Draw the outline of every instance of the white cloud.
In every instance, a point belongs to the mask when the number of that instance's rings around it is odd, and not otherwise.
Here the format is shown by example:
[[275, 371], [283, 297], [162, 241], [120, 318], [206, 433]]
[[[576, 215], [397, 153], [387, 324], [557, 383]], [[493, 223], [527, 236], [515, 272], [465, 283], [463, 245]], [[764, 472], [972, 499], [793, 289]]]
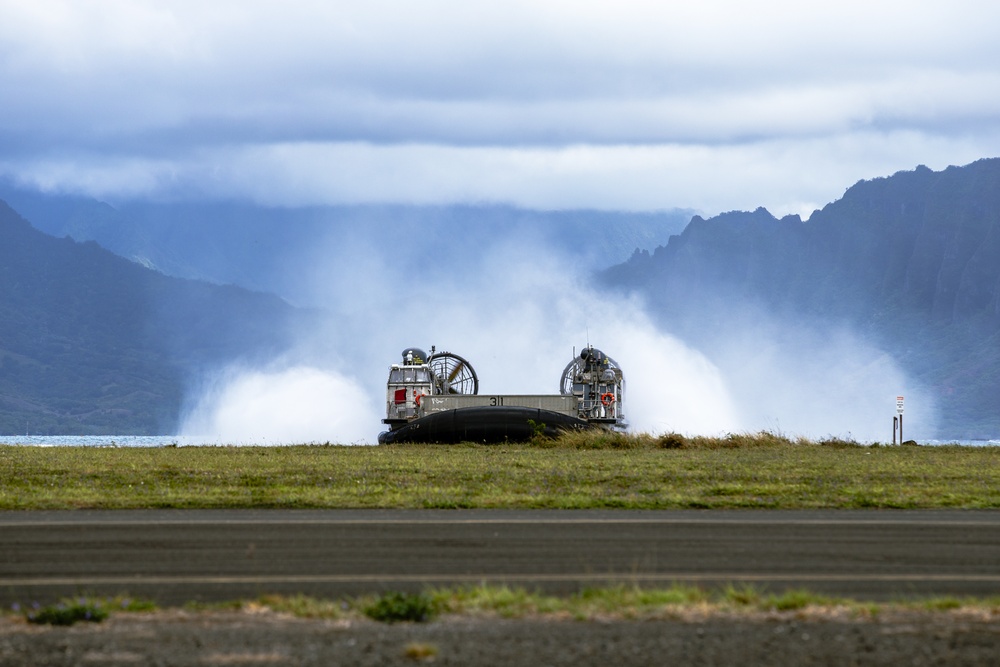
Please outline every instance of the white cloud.
[[695, 3], [522, 1], [494, 5], [448, 1], [402, 2], [129, 1], [0, 0], [0, 155], [3, 171], [29, 182], [104, 196], [257, 196], [276, 202], [504, 200], [527, 206], [626, 208], [694, 207], [709, 212], [763, 205], [782, 213], [822, 204], [855, 180], [924, 164], [944, 166], [1000, 154], [1000, 41], [994, 38], [1000, 7], [973, 1], [795, 3], [779, 0], [751, 4], [721, 0]]
[[907, 131], [883, 133], [864, 131], [804, 139], [784, 139], [720, 145], [659, 144], [655, 145], [491, 146], [447, 146], [431, 144], [298, 143], [203, 151], [185, 160], [92, 157], [31, 162], [0, 161], [0, 175], [5, 173], [44, 190], [73, 190], [111, 199], [134, 196], [199, 197], [252, 200], [262, 204], [287, 206], [321, 204], [386, 202], [428, 204], [456, 202], [508, 202], [541, 209], [580, 208], [650, 210], [670, 208], [679, 202], [709, 215], [728, 210], [752, 210], [762, 205], [778, 216], [795, 212], [804, 216], [841, 196], [845, 189], [860, 179], [884, 176], [922, 164], [937, 169], [970, 163], [985, 154], [1000, 155], [1000, 131], [970, 136], [946, 136]]

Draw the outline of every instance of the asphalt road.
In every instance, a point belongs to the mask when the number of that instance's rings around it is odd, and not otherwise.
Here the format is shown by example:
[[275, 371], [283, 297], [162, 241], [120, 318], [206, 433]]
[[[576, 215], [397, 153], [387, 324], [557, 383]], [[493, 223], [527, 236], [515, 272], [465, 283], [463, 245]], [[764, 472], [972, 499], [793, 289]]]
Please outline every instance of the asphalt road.
[[0, 513], [0, 604], [43, 602], [78, 593], [142, 595], [170, 605], [192, 600], [215, 601], [251, 597], [270, 592], [336, 596], [437, 585], [505, 583], [553, 592], [569, 592], [585, 586], [620, 582], [665, 586], [677, 581], [707, 586], [744, 582], [775, 591], [793, 587], [864, 599], [885, 599], [917, 594], [1000, 596], [1000, 511], [535, 511], [475, 510], [439, 511], [272, 511], [85, 511]]

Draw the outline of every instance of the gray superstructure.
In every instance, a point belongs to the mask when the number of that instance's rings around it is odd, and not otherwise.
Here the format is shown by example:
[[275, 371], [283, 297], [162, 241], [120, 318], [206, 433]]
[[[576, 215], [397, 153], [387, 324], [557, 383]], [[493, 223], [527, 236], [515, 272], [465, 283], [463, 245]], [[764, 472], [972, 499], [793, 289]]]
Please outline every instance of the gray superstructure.
[[437, 353], [433, 347], [430, 356], [417, 347], [404, 350], [402, 363], [391, 365], [387, 385], [385, 422], [391, 429], [379, 435], [379, 443], [408, 441], [459, 442], [466, 440], [489, 442], [525, 440], [538, 435], [557, 435], [560, 431], [599, 428], [623, 430], [626, 426], [623, 404], [625, 384], [622, 370], [615, 361], [596, 348], [588, 345], [579, 355], [574, 357], [563, 371], [559, 394], [480, 394], [478, 377], [468, 360], [449, 352]]

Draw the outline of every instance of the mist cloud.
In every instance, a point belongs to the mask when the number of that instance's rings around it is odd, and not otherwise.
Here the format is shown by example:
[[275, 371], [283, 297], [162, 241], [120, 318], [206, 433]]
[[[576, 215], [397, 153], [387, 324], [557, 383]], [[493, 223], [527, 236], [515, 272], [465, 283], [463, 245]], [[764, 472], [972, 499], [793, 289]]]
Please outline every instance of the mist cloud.
[[649, 431], [723, 431], [738, 426], [724, 382], [709, 362], [677, 340], [658, 332], [634, 301], [601, 295], [586, 286], [580, 268], [563, 263], [555, 249], [545, 247], [528, 233], [520, 239], [499, 241], [483, 248], [482, 255], [450, 263], [456, 272], [427, 270], [433, 256], [406, 253], [406, 244], [370, 246], [362, 238], [325, 247], [326, 265], [317, 265], [316, 280], [329, 293], [330, 321], [323, 331], [303, 332], [301, 344], [277, 366], [288, 370], [229, 369], [211, 382], [209, 390], [192, 397], [194, 407], [182, 430], [184, 435], [208, 435], [236, 442], [275, 437], [284, 443], [306, 437], [311, 441], [374, 442], [381, 426], [388, 367], [405, 347], [416, 346], [454, 352], [469, 360], [480, 378], [480, 393], [557, 394], [563, 368], [589, 341], [624, 365], [627, 384], [626, 413], [634, 429]]
[[316, 291], [331, 313], [325, 328], [302, 332], [298, 345], [269, 369], [232, 369], [214, 381], [209, 391], [194, 392], [184, 433], [245, 441], [267, 437], [350, 443], [373, 443], [382, 426], [388, 366], [409, 346], [455, 352], [469, 360], [479, 376], [481, 394], [557, 394], [563, 367], [589, 342], [620, 362], [627, 382], [625, 412], [634, 432], [710, 435], [765, 430], [817, 438], [831, 436], [883, 442], [890, 438], [895, 395], [907, 395], [909, 435], [933, 434], [935, 415], [931, 396], [904, 374], [884, 351], [873, 348], [847, 329], [779, 318], [747, 305], [713, 313], [725, 325], [702, 329], [687, 342], [655, 322], [640, 299], [594, 289], [584, 268], [526, 228], [513, 238], [494, 238], [488, 230], [471, 228], [462, 243], [442, 241], [437, 252], [403, 237], [377, 240], [378, 229], [326, 241], [293, 265], [313, 272]]
[[906, 396], [906, 423], [908, 436], [929, 437], [936, 433], [937, 409], [932, 393], [904, 373], [887, 351], [876, 348], [848, 328], [821, 321], [776, 316], [758, 308], [733, 305], [725, 309], [724, 330], [706, 333], [699, 345], [726, 380], [738, 406], [736, 418], [744, 430], [764, 430], [820, 438], [829, 436], [869, 442], [890, 442], [892, 437], [892, 419], [896, 414], [895, 397]]
[[228, 369], [212, 379], [209, 387], [198, 398], [191, 412], [186, 415], [180, 429], [181, 435], [204, 438], [226, 444], [287, 444], [331, 442], [349, 444], [369, 441], [373, 425], [378, 423], [379, 416], [370, 396], [366, 395], [352, 379], [342, 376], [334, 369], [301, 366], [249, 369], [236, 366]]

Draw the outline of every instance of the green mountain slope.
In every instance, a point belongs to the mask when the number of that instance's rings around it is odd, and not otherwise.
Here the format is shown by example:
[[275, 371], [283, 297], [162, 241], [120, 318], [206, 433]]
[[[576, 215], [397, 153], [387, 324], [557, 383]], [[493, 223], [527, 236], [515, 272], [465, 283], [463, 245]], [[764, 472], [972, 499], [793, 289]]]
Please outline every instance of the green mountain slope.
[[80, 244], [68, 239], [55, 239], [34, 229], [6, 204], [0, 201], [0, 433], [82, 433], [147, 434], [170, 433], [175, 428], [186, 382], [203, 370], [236, 358], [273, 353], [288, 344], [288, 329], [297, 312], [278, 298], [235, 288], [167, 277], [110, 253], [91, 242]]

